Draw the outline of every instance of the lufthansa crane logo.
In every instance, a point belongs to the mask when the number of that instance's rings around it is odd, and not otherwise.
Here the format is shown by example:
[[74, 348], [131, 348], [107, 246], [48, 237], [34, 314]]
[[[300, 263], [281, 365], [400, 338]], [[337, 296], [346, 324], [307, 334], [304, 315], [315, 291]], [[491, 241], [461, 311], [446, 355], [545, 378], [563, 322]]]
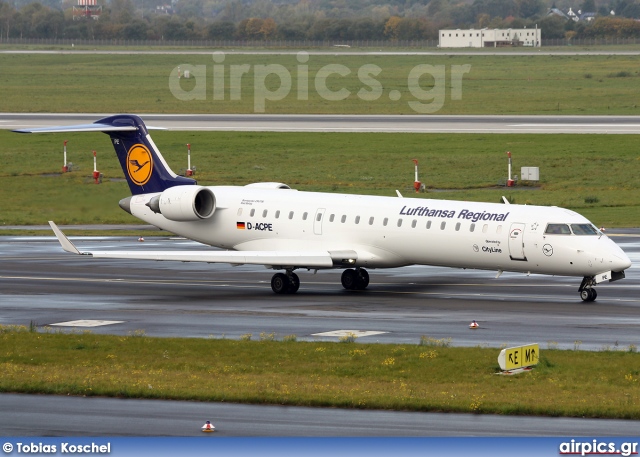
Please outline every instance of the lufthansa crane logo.
[[134, 144], [129, 150], [127, 156], [127, 170], [129, 177], [136, 185], [141, 186], [147, 183], [152, 175], [153, 165], [153, 161], [152, 156], [148, 148], [142, 144]]

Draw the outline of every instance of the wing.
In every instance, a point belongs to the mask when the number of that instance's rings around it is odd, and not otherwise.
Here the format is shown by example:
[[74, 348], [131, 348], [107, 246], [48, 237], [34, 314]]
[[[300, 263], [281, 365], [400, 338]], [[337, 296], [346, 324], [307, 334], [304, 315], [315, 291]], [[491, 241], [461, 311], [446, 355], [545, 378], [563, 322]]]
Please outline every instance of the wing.
[[[68, 252], [80, 255], [87, 255], [96, 258], [129, 259], [167, 261], [222, 263], [237, 265], [249, 264], [283, 268], [290, 267], [315, 268], [332, 268], [337, 263], [336, 253], [330, 253], [326, 251], [216, 251], [212, 250], [194, 251], [92, 251], [82, 252], [72, 243], [53, 221], [48, 221], [63, 249]], [[349, 261], [355, 262], [355, 252], [351, 253], [340, 252], [340, 264], [345, 261], [344, 256], [349, 254]]]

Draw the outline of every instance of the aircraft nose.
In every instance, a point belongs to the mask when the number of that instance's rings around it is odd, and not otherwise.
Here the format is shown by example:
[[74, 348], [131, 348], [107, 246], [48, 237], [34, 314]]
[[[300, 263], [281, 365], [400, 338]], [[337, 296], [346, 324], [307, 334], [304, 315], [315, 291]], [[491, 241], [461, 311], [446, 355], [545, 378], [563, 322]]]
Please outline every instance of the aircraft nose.
[[611, 271], [621, 272], [628, 268], [632, 266], [632, 262], [626, 253], [622, 249], [620, 246], [610, 239], [606, 239], [605, 245], [603, 246], [606, 253], [606, 255], [603, 251], [603, 258], [609, 263], [608, 267], [609, 267]]
[[620, 246], [611, 241], [611, 246], [609, 250], [609, 260], [611, 263], [611, 271], [617, 271], [619, 272], [631, 267], [632, 263], [630, 259], [626, 253], [620, 248]]
[[631, 267], [632, 263], [628, 256], [623, 252], [621, 252], [617, 255], [612, 255], [612, 271], [622, 271], [626, 269]]

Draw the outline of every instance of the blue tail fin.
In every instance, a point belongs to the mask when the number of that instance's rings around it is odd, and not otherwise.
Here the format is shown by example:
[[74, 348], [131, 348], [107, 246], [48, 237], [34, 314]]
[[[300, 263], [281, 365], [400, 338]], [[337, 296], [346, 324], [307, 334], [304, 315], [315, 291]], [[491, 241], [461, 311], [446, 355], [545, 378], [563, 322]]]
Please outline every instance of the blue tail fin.
[[157, 147], [151, 138], [145, 125], [141, 118], [135, 115], [116, 115], [98, 120], [95, 124], [106, 127], [99, 130], [109, 135], [130, 188], [132, 195], [147, 193], [161, 192], [168, 188], [180, 185], [193, 185], [197, 182], [192, 179], [176, 175], [167, 164]]
[[103, 132], [109, 135], [130, 188], [132, 195], [161, 192], [168, 188], [180, 185], [193, 185], [197, 182], [192, 179], [176, 175], [167, 164], [150, 136], [144, 123], [141, 118], [135, 115], [120, 114], [101, 119], [92, 124], [73, 125], [69, 126], [37, 128], [14, 130], [18, 133], [50, 133], [73, 132]]

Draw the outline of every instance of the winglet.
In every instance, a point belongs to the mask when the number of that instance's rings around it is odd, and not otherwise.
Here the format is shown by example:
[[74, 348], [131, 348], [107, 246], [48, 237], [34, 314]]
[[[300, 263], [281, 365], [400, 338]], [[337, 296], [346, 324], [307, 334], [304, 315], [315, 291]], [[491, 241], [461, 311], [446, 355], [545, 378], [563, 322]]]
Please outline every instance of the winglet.
[[58, 227], [52, 220], [48, 222], [61, 245], [64, 250], [71, 253], [78, 254], [82, 254], [75, 246], [67, 237]]

